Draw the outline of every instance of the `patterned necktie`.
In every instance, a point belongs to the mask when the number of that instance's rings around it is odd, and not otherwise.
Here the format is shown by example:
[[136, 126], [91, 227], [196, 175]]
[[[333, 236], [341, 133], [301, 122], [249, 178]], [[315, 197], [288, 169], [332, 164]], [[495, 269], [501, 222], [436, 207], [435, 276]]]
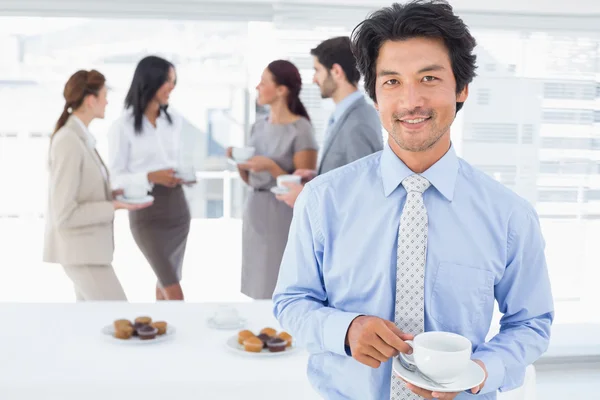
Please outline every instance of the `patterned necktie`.
[[[402, 183], [407, 192], [407, 198], [401, 216], [397, 252], [396, 300], [395, 305], [395, 323], [403, 332], [415, 335], [424, 332], [424, 277], [426, 256], [428, 220], [427, 213], [423, 200], [423, 193], [431, 184], [427, 179], [419, 175], [413, 175], [404, 179]], [[421, 399], [421, 397], [411, 392], [400, 379], [392, 375], [391, 400], [410, 400]]]

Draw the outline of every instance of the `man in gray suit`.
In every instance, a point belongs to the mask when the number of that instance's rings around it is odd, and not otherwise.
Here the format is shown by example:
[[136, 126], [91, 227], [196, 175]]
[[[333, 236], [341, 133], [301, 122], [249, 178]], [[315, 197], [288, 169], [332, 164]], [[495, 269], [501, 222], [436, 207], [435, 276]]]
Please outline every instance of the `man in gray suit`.
[[[317, 171], [309, 170], [297, 170], [294, 174], [302, 176], [304, 183], [319, 175], [350, 163], [378, 151], [382, 150], [383, 144], [381, 123], [376, 110], [365, 99], [362, 93], [357, 89], [360, 77], [348, 37], [336, 37], [324, 41], [311, 51], [315, 73], [312, 81], [319, 86], [322, 98], [331, 98], [337, 106], [329, 119], [325, 137], [324, 144], [319, 154], [319, 162]], [[286, 184], [290, 190], [286, 194], [276, 196], [292, 208], [304, 185]]]

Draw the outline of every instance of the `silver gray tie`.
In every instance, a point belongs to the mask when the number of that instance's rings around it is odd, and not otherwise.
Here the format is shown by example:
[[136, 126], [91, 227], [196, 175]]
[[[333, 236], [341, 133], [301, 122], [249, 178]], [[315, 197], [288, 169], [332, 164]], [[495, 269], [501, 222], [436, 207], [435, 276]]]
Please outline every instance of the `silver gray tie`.
[[[399, 329], [406, 333], [416, 335], [424, 331], [424, 278], [427, 244], [428, 219], [426, 209], [423, 200], [423, 193], [431, 184], [427, 179], [419, 175], [413, 175], [404, 179], [402, 183], [407, 192], [407, 198], [401, 216], [398, 239], [395, 314], [395, 322]], [[411, 392], [399, 378], [392, 376], [391, 393], [391, 400], [405, 400], [422, 399], [421, 397]]]

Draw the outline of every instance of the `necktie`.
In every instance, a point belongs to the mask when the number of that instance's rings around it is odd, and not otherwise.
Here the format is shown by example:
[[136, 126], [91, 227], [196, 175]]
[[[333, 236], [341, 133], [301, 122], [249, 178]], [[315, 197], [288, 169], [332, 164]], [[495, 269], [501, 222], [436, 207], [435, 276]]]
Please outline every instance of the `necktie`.
[[[424, 277], [426, 256], [428, 223], [427, 212], [423, 200], [423, 193], [431, 184], [427, 179], [419, 175], [413, 175], [404, 179], [402, 183], [407, 192], [407, 198], [401, 216], [398, 239], [395, 314], [395, 322], [399, 329], [406, 333], [416, 335], [424, 331]], [[392, 376], [391, 393], [391, 400], [412, 400], [421, 399], [421, 397], [411, 392], [399, 378]]]

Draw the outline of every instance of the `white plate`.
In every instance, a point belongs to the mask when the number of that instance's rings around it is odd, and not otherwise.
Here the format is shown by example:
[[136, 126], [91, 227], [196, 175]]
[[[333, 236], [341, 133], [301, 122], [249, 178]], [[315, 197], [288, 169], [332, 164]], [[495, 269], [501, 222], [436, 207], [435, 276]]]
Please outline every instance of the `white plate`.
[[257, 357], [273, 357], [284, 356], [297, 353], [300, 349], [293, 344], [293, 342], [291, 347], [287, 347], [284, 351], [280, 352], [271, 352], [267, 349], [263, 349], [260, 353], [249, 352], [245, 351], [243, 345], [238, 344], [238, 336], [236, 335], [228, 339], [226, 343], [227, 348], [236, 353], [244, 356]]
[[289, 189], [285, 188], [281, 188], [277, 186], [275, 186], [270, 189], [270, 190], [273, 194], [277, 195], [281, 195], [286, 194], [289, 192]]
[[126, 198], [122, 195], [118, 195], [117, 197], [116, 195], [116, 201], [117, 200], [124, 203], [133, 204], [142, 204], [152, 202], [154, 199], [154, 197], [150, 195], [144, 196], [146, 197], [136, 198]]
[[214, 329], [223, 330], [234, 330], [243, 328], [246, 324], [246, 320], [242, 318], [239, 319], [233, 323], [225, 324], [220, 324], [216, 322], [215, 322], [214, 318], [211, 318], [207, 319], [207, 324], [210, 328]]
[[133, 336], [129, 339], [119, 339], [114, 337], [114, 325], [108, 325], [101, 329], [102, 334], [108, 339], [114, 342], [132, 345], [147, 345], [164, 342], [172, 340], [176, 332], [176, 328], [169, 324], [167, 326], [167, 332], [163, 335], [157, 335], [154, 339], [142, 340], [137, 336]]
[[469, 390], [481, 384], [485, 378], [485, 372], [476, 362], [471, 361], [463, 374], [452, 383], [444, 384], [445, 388], [434, 385], [425, 380], [416, 372], [407, 371], [401, 364], [396, 356], [393, 361], [393, 370], [396, 375], [402, 378], [406, 381], [422, 389], [443, 393], [448, 392], [462, 392], [466, 390]]

